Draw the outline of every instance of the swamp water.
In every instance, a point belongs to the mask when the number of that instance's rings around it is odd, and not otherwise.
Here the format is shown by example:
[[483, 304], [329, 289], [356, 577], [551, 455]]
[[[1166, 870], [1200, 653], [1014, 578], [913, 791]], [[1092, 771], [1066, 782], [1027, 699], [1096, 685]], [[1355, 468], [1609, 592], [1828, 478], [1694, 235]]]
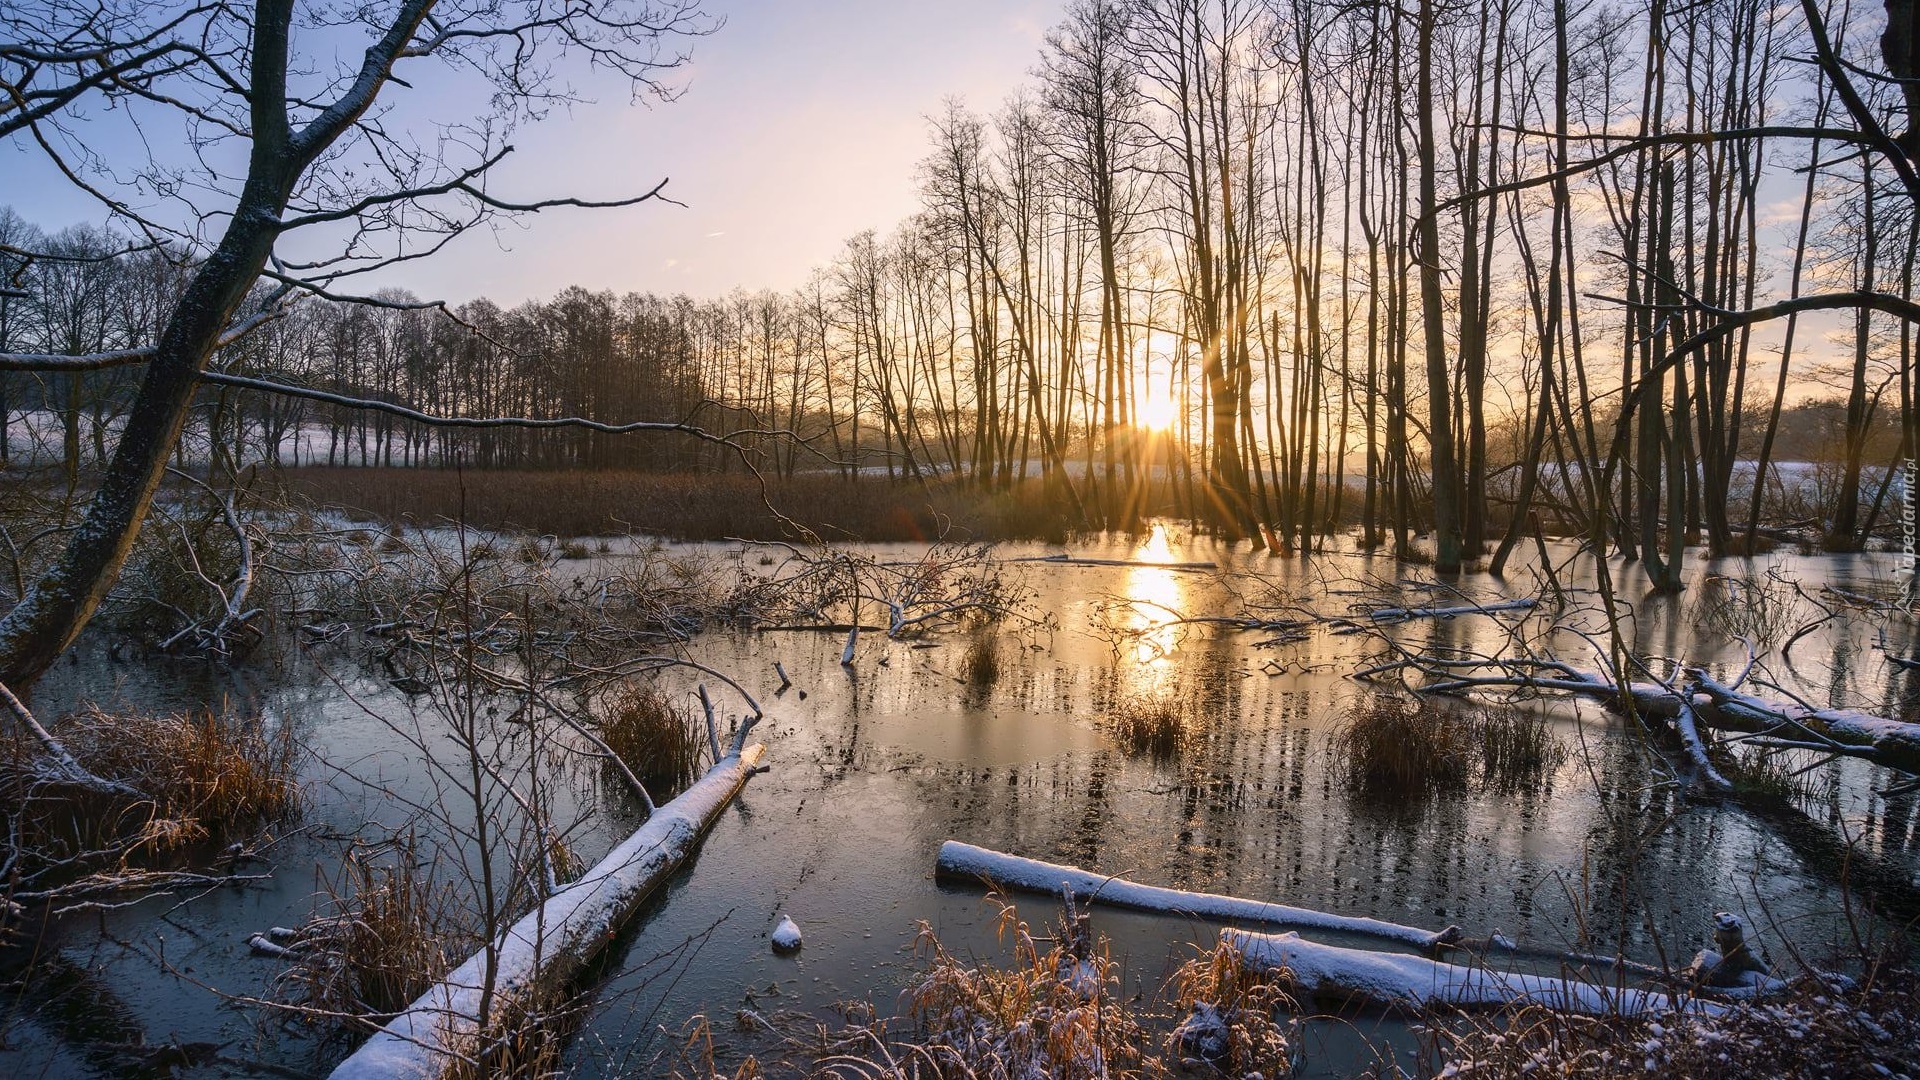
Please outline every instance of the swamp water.
[[[1369, 637], [1314, 630], [1304, 640], [1262, 648], [1263, 634], [1181, 624], [1174, 617], [1240, 613], [1274, 587], [1338, 614], [1354, 599], [1341, 590], [1402, 571], [1388, 559], [1273, 559], [1162, 531], [1076, 547], [1072, 554], [1120, 561], [1218, 560], [1223, 574], [1107, 564], [1011, 563], [1051, 627], [1004, 627], [996, 678], [984, 686], [964, 678], [969, 635], [946, 631], [916, 641], [863, 633], [850, 669], [839, 664], [844, 635], [818, 632], [706, 632], [688, 655], [735, 678], [764, 705], [768, 769], [719, 820], [693, 864], [630, 927], [600, 971], [601, 983], [565, 1065], [575, 1076], [627, 1076], [669, 1071], [686, 1023], [703, 1013], [727, 1052], [766, 1051], [766, 1038], [736, 1032], [736, 1017], [808, 1014], [833, 1022], [832, 1006], [871, 1000], [884, 1015], [921, 966], [912, 950], [923, 919], [957, 957], [1004, 958], [996, 907], [975, 886], [934, 880], [935, 852], [953, 839], [1140, 881], [1680, 965], [1703, 943], [1716, 909], [1741, 911], [1766, 945], [1788, 936], [1815, 955], [1837, 939], [1845, 897], [1837, 885], [1842, 835], [1911, 892], [1920, 838], [1913, 798], [1876, 795], [1893, 777], [1851, 759], [1819, 766], [1794, 779], [1795, 797], [1763, 819], [1732, 804], [1689, 803], [1622, 720], [1586, 702], [1538, 707], [1569, 753], [1536, 787], [1388, 799], [1361, 797], [1344, 782], [1333, 746], [1352, 705], [1374, 689], [1350, 678], [1381, 645]], [[161, 710], [227, 704], [294, 727], [309, 750], [300, 828], [268, 851], [271, 881], [67, 917], [43, 941], [0, 1011], [0, 1076], [166, 1075], [174, 1063], [219, 1057], [197, 1075], [323, 1074], [343, 1048], [326, 1049], [241, 1000], [270, 995], [282, 962], [248, 956], [247, 935], [270, 926], [299, 926], [338, 878], [346, 844], [399, 835], [448, 787], [397, 731], [429, 733], [445, 724], [423, 697], [407, 697], [338, 646], [291, 650], [281, 660], [213, 674], [204, 665], [115, 663], [91, 653], [48, 678], [35, 703], [44, 716], [83, 701]], [[1799, 639], [1788, 664], [1769, 640], [1810, 620], [1781, 613], [1797, 600], [1725, 605], [1773, 566], [1812, 595], [1822, 585], [1885, 592], [1894, 556], [1768, 558], [1694, 567], [1695, 583], [1679, 598], [1641, 596], [1636, 568], [1615, 568], [1635, 609], [1629, 628], [1638, 650], [1738, 668], [1746, 652], [1732, 634], [1755, 635], [1782, 687], [1816, 702], [1897, 712], [1911, 706], [1920, 684], [1886, 657], [1914, 655], [1913, 621], [1863, 613], [1835, 619]], [[1121, 962], [1127, 996], [1152, 996], [1219, 928], [1173, 917], [1095, 909], [1094, 924]], [[1416, 1039], [1403, 1021], [1370, 1013], [1312, 1021], [1302, 1033], [1304, 1075], [1344, 1076], [1392, 1053], [1414, 1068]], [[631, 801], [598, 778], [576, 776], [556, 793], [556, 821], [585, 820], [567, 844], [589, 864], [639, 820]], [[1189, 736], [1174, 754], [1128, 754], [1105, 721], [1117, 702], [1178, 701]], [[1509, 648], [1506, 629], [1518, 616], [1416, 620], [1388, 632], [1407, 647]], [[1523, 565], [1504, 583], [1469, 574], [1458, 587], [1476, 600], [1533, 593], [1537, 575]], [[775, 955], [767, 936], [783, 912], [803, 928], [804, 948]], [[1044, 898], [1024, 896], [1021, 915], [1038, 929], [1055, 914]], [[1592, 666], [1577, 637], [1557, 638], [1561, 659]], [[1003, 544], [1004, 560], [1059, 551]], [[591, 579], [596, 559], [569, 560], [562, 570]], [[915, 558], [920, 548], [867, 547], [868, 553]], [[739, 700], [717, 692], [723, 715], [738, 716]], [[779, 660], [794, 686], [777, 695]]]

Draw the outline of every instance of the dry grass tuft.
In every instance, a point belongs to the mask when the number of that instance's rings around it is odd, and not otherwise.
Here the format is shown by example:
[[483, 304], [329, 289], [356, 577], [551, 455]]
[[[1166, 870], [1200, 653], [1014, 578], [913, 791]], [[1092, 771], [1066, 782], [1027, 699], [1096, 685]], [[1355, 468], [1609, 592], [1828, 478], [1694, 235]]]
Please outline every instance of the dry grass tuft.
[[1522, 709], [1496, 707], [1463, 710], [1422, 699], [1410, 700], [1382, 695], [1363, 700], [1333, 741], [1351, 787], [1370, 796], [1415, 796], [1465, 792], [1475, 780], [1489, 790], [1510, 793], [1538, 790], [1566, 760], [1569, 753], [1540, 716]]
[[1554, 735], [1543, 718], [1525, 710], [1509, 708], [1482, 708], [1468, 719], [1472, 737], [1480, 746], [1481, 776], [1487, 786], [1506, 792], [1536, 788], [1568, 759], [1569, 751]]
[[[1138, 1080], [1190, 1073], [1234, 1080], [1282, 1080], [1291, 1075], [1290, 1023], [1276, 1019], [1285, 999], [1276, 982], [1247, 969], [1229, 948], [1184, 964], [1160, 995], [1124, 997], [1115, 991], [1121, 981], [1107, 942], [1094, 936], [1084, 909], [1037, 933], [1003, 900], [997, 929], [1012, 953], [1003, 963], [964, 960], [947, 951], [923, 922], [915, 950], [925, 966], [901, 997], [903, 1016], [882, 1018], [870, 1002], [842, 1004], [843, 1026], [782, 1035], [765, 1015], [742, 1013], [744, 1030], [779, 1035], [778, 1075], [863, 1078], [870, 1080], [934, 1080], [938, 1078], [1047, 1078], [1051, 1080]], [[723, 1080], [728, 1076], [715, 1063], [712, 1027], [696, 1020], [673, 1076]], [[746, 1058], [733, 1079], [763, 1076], [762, 1059]]]
[[936, 1066], [939, 1076], [1040, 1076], [1070, 1080], [1128, 1074], [1137, 1068], [1150, 1049], [1145, 1032], [1127, 1008], [1110, 995], [1117, 976], [1104, 941], [1082, 949], [1083, 957], [1067, 947], [1076, 935], [1063, 924], [1051, 948], [1043, 947], [1011, 905], [1002, 908], [1001, 931], [1013, 940], [1013, 961], [1007, 967], [967, 963], [947, 952], [924, 922], [916, 946], [929, 965], [904, 997], [915, 1032], [911, 1052], [884, 1056], [894, 1068], [879, 1075], [906, 1077], [898, 1062], [919, 1059]]
[[288, 729], [269, 730], [259, 721], [203, 713], [196, 715], [117, 715], [90, 708], [57, 722], [53, 731], [82, 765], [101, 778], [122, 783], [146, 795], [141, 801], [42, 784], [37, 748], [16, 740], [0, 749], [0, 789], [12, 803], [16, 832], [12, 842], [27, 862], [54, 862], [82, 852], [116, 852], [118, 857], [169, 852], [217, 836], [286, 817], [298, 807], [298, 790], [294, 780], [296, 746]]
[[1112, 704], [1108, 711], [1109, 732], [1122, 750], [1131, 755], [1149, 757], [1163, 762], [1178, 756], [1193, 738], [1185, 718], [1189, 708], [1184, 700], [1173, 694], [1161, 693], [1124, 698]]
[[658, 802], [674, 796], [698, 779], [707, 741], [704, 722], [687, 709], [677, 708], [653, 683], [632, 681], [613, 695], [602, 715], [599, 734], [610, 750], [647, 786], [650, 795]]
[[1367, 698], [1357, 706], [1344, 728], [1334, 737], [1333, 744], [1341, 754], [1349, 784], [1356, 790], [1370, 796], [1422, 796], [1435, 793], [1464, 791], [1468, 784], [1474, 752], [1467, 725], [1456, 716], [1427, 702], [1381, 695]]
[[1292, 1071], [1291, 1025], [1278, 1021], [1282, 1012], [1299, 1012], [1275, 975], [1247, 967], [1239, 951], [1222, 942], [1210, 955], [1187, 962], [1173, 977], [1174, 1003], [1185, 1015], [1169, 1042], [1169, 1050], [1183, 1066], [1201, 1066], [1216, 1074], [1239, 1077], [1285, 1077]]
[[382, 1020], [400, 1012], [448, 971], [474, 944], [472, 935], [456, 929], [458, 904], [451, 892], [432, 883], [410, 841], [395, 845], [392, 865], [377, 865], [350, 852], [329, 904], [331, 911], [314, 919], [280, 944], [290, 949], [295, 962], [281, 978], [283, 991], [294, 1006], [341, 1021], [340, 1035], [359, 1031], [358, 1020]]
[[999, 679], [1001, 672], [1000, 646], [999, 637], [993, 626], [987, 622], [975, 626], [969, 635], [967, 648], [961, 667], [962, 678], [968, 687], [976, 692], [988, 689]]

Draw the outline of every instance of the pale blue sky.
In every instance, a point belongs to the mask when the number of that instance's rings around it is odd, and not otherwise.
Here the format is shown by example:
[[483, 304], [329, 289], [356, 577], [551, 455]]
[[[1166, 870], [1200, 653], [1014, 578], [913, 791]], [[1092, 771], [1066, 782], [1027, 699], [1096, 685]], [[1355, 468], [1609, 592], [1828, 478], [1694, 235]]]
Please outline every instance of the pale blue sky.
[[634, 107], [613, 101], [554, 120], [516, 140], [521, 160], [503, 177], [517, 193], [555, 161], [599, 177], [629, 174], [635, 186], [668, 175], [669, 193], [687, 205], [541, 215], [522, 233], [504, 233], [511, 255], [480, 237], [464, 257], [433, 267], [429, 286], [453, 297], [485, 292], [498, 298], [539, 295], [565, 284], [714, 294], [734, 287], [786, 289], [801, 284], [810, 270], [832, 258], [846, 238], [866, 227], [886, 231], [916, 208], [916, 163], [928, 152], [927, 118], [951, 94], [983, 109], [995, 108], [1036, 63], [1042, 33], [1060, 17], [1060, 0], [968, 0], [961, 2], [890, 2], [886, 0], [717, 0], [706, 6], [728, 18], [721, 31], [695, 44], [693, 63], [681, 76], [687, 91], [674, 104]]
[[[693, 62], [673, 78], [685, 93], [671, 104], [633, 105], [614, 87], [596, 84], [598, 103], [558, 114], [515, 135], [516, 154], [495, 174], [492, 190], [519, 200], [566, 194], [603, 198], [634, 193], [670, 176], [669, 193], [687, 207], [651, 204], [618, 210], [550, 211], [493, 235], [477, 231], [434, 260], [413, 263], [381, 282], [456, 301], [484, 295], [509, 304], [577, 283], [594, 289], [680, 291], [709, 296], [735, 287], [789, 289], [835, 255], [846, 238], [865, 228], [887, 231], [916, 208], [916, 163], [927, 152], [927, 118], [950, 94], [988, 112], [1021, 83], [1035, 63], [1042, 35], [1061, 16], [1062, 0], [974, 0], [939, 2], [872, 0], [709, 0], [706, 9], [727, 19], [723, 29], [693, 44]], [[0, 149], [0, 201], [49, 229], [97, 216], [94, 207], [51, 172], [28, 145]]]

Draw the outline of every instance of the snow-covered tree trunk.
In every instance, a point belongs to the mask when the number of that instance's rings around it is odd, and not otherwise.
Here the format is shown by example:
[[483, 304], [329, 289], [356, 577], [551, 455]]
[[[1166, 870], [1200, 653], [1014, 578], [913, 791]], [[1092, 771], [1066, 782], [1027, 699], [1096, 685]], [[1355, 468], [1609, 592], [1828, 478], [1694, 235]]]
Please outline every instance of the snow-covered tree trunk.
[[[330, 1080], [427, 1080], [444, 1076], [455, 1064], [484, 1057], [485, 1044], [501, 1017], [542, 988], [563, 984], [615, 937], [644, 901], [690, 857], [697, 843], [754, 772], [764, 747], [737, 748], [683, 794], [662, 806], [644, 824], [587, 873], [515, 923], [497, 943], [470, 958], [413, 1002], [332, 1072]], [[494, 1015], [482, 1016], [483, 1002], [489, 1002]]]

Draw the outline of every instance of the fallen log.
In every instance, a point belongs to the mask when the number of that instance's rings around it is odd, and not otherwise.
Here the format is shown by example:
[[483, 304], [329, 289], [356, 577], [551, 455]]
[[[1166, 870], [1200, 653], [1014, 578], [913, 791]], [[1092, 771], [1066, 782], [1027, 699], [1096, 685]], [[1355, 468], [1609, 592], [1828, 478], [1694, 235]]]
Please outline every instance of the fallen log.
[[1357, 934], [1431, 950], [1456, 942], [1463, 933], [1454, 925], [1437, 932], [1368, 918], [1342, 916], [1326, 912], [1216, 894], [1200, 893], [1134, 883], [1073, 867], [1020, 857], [949, 840], [940, 849], [936, 868], [939, 875], [988, 881], [998, 887], [1059, 896], [1069, 890], [1079, 902], [1092, 901], [1117, 907], [1220, 921], [1238, 921]]
[[1294, 932], [1276, 935], [1231, 929], [1222, 930], [1222, 941], [1237, 950], [1251, 967], [1282, 974], [1300, 996], [1316, 996], [1416, 1011], [1440, 1007], [1493, 1009], [1533, 1004], [1564, 1012], [1598, 1016], [1643, 1016], [1685, 1011], [1716, 1015], [1727, 1011], [1724, 1005], [1689, 997], [1639, 989], [1614, 987], [1544, 975], [1500, 971], [1441, 962], [1414, 955], [1344, 948], [1307, 941]]
[[[407, 1010], [391, 1020], [331, 1073], [331, 1080], [437, 1080], [458, 1063], [473, 1060], [490, 1033], [483, 1029], [504, 1015], [512, 1002], [542, 987], [566, 982], [609, 943], [645, 900], [685, 862], [707, 830], [745, 784], [765, 751], [761, 744], [743, 748], [737, 745], [685, 793], [658, 808], [637, 830], [584, 875], [514, 924], [492, 950], [478, 952], [415, 1000]], [[481, 1002], [490, 997], [493, 1015], [481, 1017]], [[490, 963], [494, 972], [491, 989], [486, 986]]]
[[1797, 703], [1775, 701], [1747, 695], [1697, 670], [1690, 671], [1697, 689], [1696, 708], [1704, 717], [1710, 709], [1714, 716], [1707, 722], [1713, 726], [1758, 733], [1798, 730], [1836, 744], [1830, 749], [1848, 748], [1879, 763], [1910, 773], [1920, 773], [1920, 725], [1847, 709], [1813, 709]]
[[[1920, 725], [1848, 709], [1821, 709], [1747, 694], [1691, 666], [1673, 686], [1638, 680], [1630, 686], [1638, 714], [1674, 722], [1683, 740], [1689, 737], [1687, 720], [1700, 727], [1734, 731], [1774, 739], [1779, 744], [1858, 757], [1909, 773], [1920, 773]], [[1500, 687], [1562, 692], [1595, 699], [1618, 708], [1622, 703], [1619, 684], [1603, 673], [1580, 670], [1557, 660], [1450, 659], [1419, 657], [1372, 666], [1355, 674], [1361, 679], [1415, 669], [1434, 680], [1417, 688], [1423, 693], [1462, 694]], [[1691, 756], [1697, 744], [1697, 731], [1688, 745]]]

